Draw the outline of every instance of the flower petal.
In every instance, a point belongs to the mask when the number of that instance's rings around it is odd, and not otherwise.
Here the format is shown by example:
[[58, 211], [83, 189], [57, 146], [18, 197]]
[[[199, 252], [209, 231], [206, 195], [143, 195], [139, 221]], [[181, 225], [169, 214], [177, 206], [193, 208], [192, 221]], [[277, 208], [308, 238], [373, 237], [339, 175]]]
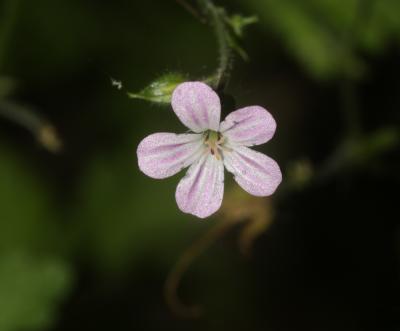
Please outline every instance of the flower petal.
[[210, 129], [218, 132], [219, 127], [221, 108], [220, 100], [217, 94], [207, 85], [201, 82], [186, 82], [177, 86], [173, 93], [171, 103], [174, 111], [183, 124], [189, 128], [194, 132], [198, 133]]
[[190, 167], [185, 177], [180, 182], [177, 187], [176, 194], [176, 201], [181, 211], [192, 214], [200, 218], [204, 218], [209, 216], [215, 212], [220, 208], [222, 202], [224, 189], [224, 168], [223, 163], [210, 154], [208, 153], [197, 162]]
[[142, 140], [137, 149], [138, 162], [140, 170], [150, 177], [158, 179], [169, 177], [175, 174], [192, 163], [199, 159], [204, 149], [202, 138], [202, 135], [198, 134], [185, 134], [163, 133], [155, 133]]
[[238, 146], [231, 152], [224, 152], [224, 163], [228, 171], [233, 174], [236, 181], [244, 190], [253, 195], [258, 196], [268, 196], [274, 193], [276, 189], [281, 182], [282, 176], [279, 166], [274, 160], [263, 154], [255, 151], [243, 146]]
[[220, 126], [220, 130], [227, 139], [230, 144], [235, 144], [248, 146], [263, 144], [272, 138], [275, 132], [276, 126], [276, 122], [270, 113], [265, 109], [259, 106], [250, 106], [235, 111], [229, 114]]

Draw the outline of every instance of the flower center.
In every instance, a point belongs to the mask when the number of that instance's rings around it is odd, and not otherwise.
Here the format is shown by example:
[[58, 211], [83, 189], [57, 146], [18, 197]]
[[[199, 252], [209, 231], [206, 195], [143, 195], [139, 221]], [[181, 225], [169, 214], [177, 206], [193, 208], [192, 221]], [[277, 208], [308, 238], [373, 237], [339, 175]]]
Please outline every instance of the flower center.
[[225, 139], [221, 133], [216, 131], [211, 130], [207, 130], [209, 131], [204, 132], [204, 143], [207, 147], [207, 149], [217, 160], [221, 160], [222, 159], [222, 155], [221, 153], [224, 148], [223, 143], [224, 145]]

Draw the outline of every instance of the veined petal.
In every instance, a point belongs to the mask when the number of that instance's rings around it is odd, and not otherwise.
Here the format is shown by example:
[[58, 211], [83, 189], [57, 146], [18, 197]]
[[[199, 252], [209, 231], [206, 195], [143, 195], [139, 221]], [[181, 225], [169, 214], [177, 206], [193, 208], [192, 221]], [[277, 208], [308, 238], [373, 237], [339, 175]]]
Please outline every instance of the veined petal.
[[219, 127], [221, 108], [220, 100], [217, 94], [207, 85], [201, 82], [186, 82], [179, 85], [173, 92], [171, 103], [174, 111], [183, 124], [189, 128], [194, 132], [198, 133], [210, 129], [218, 132]]
[[272, 138], [276, 129], [276, 122], [270, 113], [265, 109], [259, 106], [249, 106], [235, 111], [229, 114], [220, 126], [220, 130], [228, 140], [230, 144], [234, 144], [248, 146], [263, 144]]
[[201, 134], [185, 134], [163, 133], [155, 133], [142, 140], [137, 149], [138, 164], [141, 171], [153, 178], [160, 179], [172, 176], [181, 170], [199, 159], [204, 149], [204, 147]]
[[186, 175], [178, 184], [176, 192], [176, 201], [181, 211], [192, 214], [200, 218], [204, 218], [209, 216], [215, 212], [220, 208], [222, 202], [224, 190], [224, 169], [223, 162], [219, 161], [213, 156], [208, 153], [190, 167]]
[[258, 196], [268, 196], [274, 193], [276, 189], [281, 182], [282, 176], [279, 166], [274, 160], [263, 154], [255, 151], [243, 146], [238, 146], [233, 151], [224, 153], [224, 163], [228, 171], [232, 173], [236, 181], [244, 190], [253, 195]]

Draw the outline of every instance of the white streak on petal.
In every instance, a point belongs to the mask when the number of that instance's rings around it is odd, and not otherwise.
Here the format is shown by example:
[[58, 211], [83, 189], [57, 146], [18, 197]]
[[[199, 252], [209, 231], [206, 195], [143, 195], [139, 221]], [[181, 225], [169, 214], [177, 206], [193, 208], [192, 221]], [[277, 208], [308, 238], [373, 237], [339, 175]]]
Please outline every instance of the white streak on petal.
[[234, 145], [238, 145], [249, 146], [262, 144], [270, 140], [274, 135], [276, 128], [276, 122], [270, 113], [265, 109], [259, 106], [250, 106], [235, 111], [229, 114], [220, 126], [220, 130], [228, 140], [229, 144]]
[[282, 180], [282, 175], [279, 166], [274, 160], [263, 154], [246, 147], [241, 146], [236, 148], [231, 152], [224, 153], [224, 163], [228, 171], [232, 173], [236, 181], [244, 190], [253, 195], [258, 196], [268, 196], [274, 193]]
[[202, 139], [202, 135], [198, 134], [185, 134], [163, 133], [155, 133], [142, 140], [137, 149], [138, 164], [141, 171], [153, 178], [160, 179], [170, 177], [199, 159], [204, 149], [204, 145]]
[[215, 212], [220, 208], [222, 202], [224, 190], [224, 168], [223, 163], [210, 154], [206, 154], [197, 162], [190, 167], [185, 177], [180, 182], [177, 187], [176, 194], [176, 201], [181, 211], [192, 214], [200, 218], [204, 218], [209, 216]]
[[218, 132], [219, 127], [221, 107], [220, 100], [217, 94], [207, 85], [201, 82], [186, 82], [179, 85], [173, 92], [171, 103], [174, 111], [183, 124], [189, 128], [194, 132], [198, 133], [210, 129]]

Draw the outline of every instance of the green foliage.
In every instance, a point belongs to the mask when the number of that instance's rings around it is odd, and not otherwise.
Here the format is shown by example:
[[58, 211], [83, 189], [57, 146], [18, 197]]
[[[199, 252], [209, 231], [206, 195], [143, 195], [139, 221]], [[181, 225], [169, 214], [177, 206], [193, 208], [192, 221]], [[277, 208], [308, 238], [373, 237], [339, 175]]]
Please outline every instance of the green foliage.
[[0, 199], [1, 203], [0, 216], [0, 331], [36, 330], [48, 326], [56, 316], [55, 311], [60, 300], [68, 291], [71, 281], [71, 272], [65, 263], [59, 258], [36, 258], [36, 256], [46, 256], [59, 253], [62, 245], [60, 229], [51, 202], [48, 191], [38, 179], [31, 166], [25, 165], [22, 158], [16, 156], [6, 145], [0, 144], [1, 160], [0, 165]]
[[400, 22], [398, 13], [400, 12], [400, 2], [396, 0], [382, 0], [378, 1], [371, 1], [370, 16], [363, 26], [363, 28], [359, 36], [361, 45], [366, 51], [377, 54], [385, 49], [389, 45], [395, 43], [399, 44], [400, 40]]
[[289, 0], [268, 0], [262, 1], [250, 0], [242, 3], [248, 6], [260, 16], [260, 23], [267, 29], [278, 35], [292, 56], [296, 58], [314, 77], [325, 79], [343, 77], [359, 77], [365, 71], [365, 64], [359, 55], [359, 51], [376, 53], [384, 50], [386, 46], [393, 42], [399, 43], [400, 37], [400, 21], [397, 16], [400, 11], [400, 2], [395, 0], [351, 0], [347, 1], [327, 0], [322, 1], [316, 0], [293, 1]]
[[164, 181], [156, 181], [144, 176], [137, 170], [133, 156], [128, 151], [124, 150], [119, 153], [108, 155], [106, 159], [100, 158], [93, 161], [86, 174], [82, 183], [80, 199], [84, 204], [77, 210], [78, 214], [75, 218], [77, 222], [76, 227], [82, 235], [82, 240], [90, 253], [94, 265], [100, 268], [117, 272], [128, 266], [133, 266], [141, 259], [165, 259], [171, 249], [172, 255], [176, 244], [182, 236], [185, 227], [190, 225], [185, 221], [186, 216], [179, 212], [174, 198], [174, 194], [177, 178]]
[[33, 330], [42, 329], [49, 326], [55, 318], [57, 305], [69, 289], [71, 281], [71, 275], [67, 266], [62, 261], [51, 259], [43, 259], [39, 260], [20, 252], [5, 254], [0, 254], [0, 330], [5, 331]]
[[353, 162], [357, 165], [362, 165], [367, 164], [377, 159], [386, 152], [392, 150], [398, 146], [399, 142], [399, 130], [392, 128], [385, 128], [366, 136], [361, 139], [349, 142], [347, 146], [347, 157], [350, 161], [355, 160]]
[[53, 249], [59, 245], [57, 238], [60, 234], [60, 230], [57, 226], [57, 222], [50, 198], [49, 193], [37, 177], [37, 175], [28, 164], [24, 164], [24, 160], [19, 157], [4, 145], [0, 144], [0, 153], [1, 157], [0, 168], [0, 200], [1, 204], [0, 213], [0, 252], [10, 248], [17, 249], [26, 249], [40, 251], [51, 247]]
[[172, 94], [177, 85], [187, 80], [187, 79], [183, 74], [177, 73], [168, 73], [155, 80], [142, 90], [138, 93], [128, 93], [128, 96], [132, 98], [139, 99], [161, 104], [170, 104], [171, 100]]

